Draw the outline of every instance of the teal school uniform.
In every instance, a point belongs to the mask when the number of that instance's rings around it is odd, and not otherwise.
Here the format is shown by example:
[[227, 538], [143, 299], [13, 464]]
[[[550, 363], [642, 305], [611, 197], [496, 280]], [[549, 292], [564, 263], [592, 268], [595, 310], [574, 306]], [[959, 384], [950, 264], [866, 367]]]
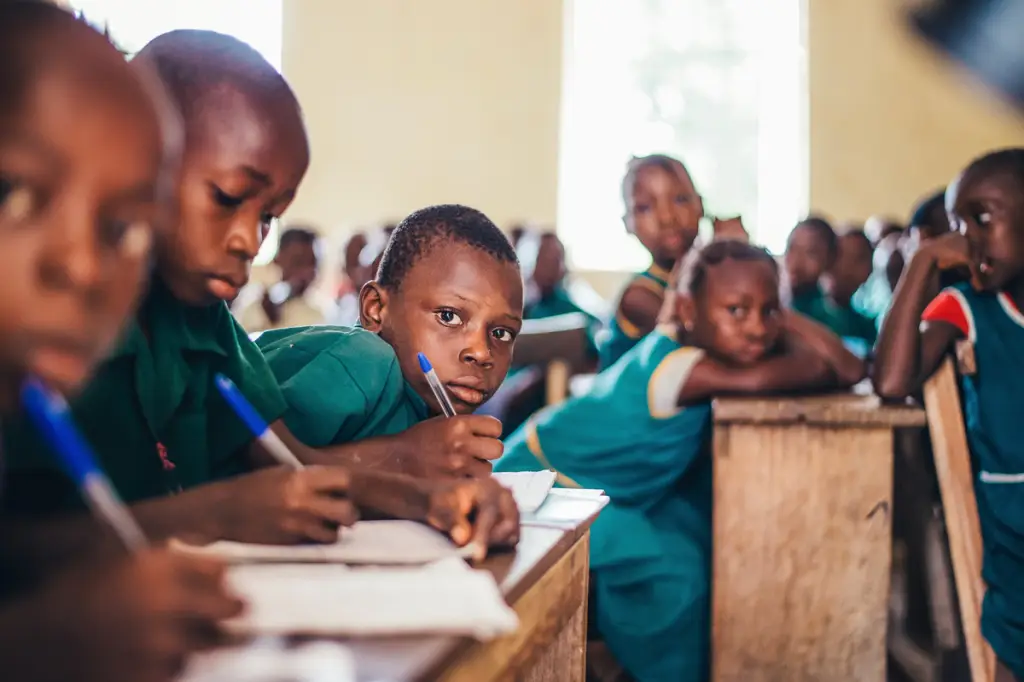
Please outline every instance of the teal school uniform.
[[[248, 465], [244, 453], [254, 438], [214, 387], [214, 377], [219, 372], [230, 378], [268, 423], [281, 418], [286, 406], [278, 386], [258, 349], [235, 321], [224, 303], [195, 309], [178, 302], [159, 281], [155, 281], [117, 349], [100, 367], [81, 395], [71, 401], [72, 415], [119, 493], [128, 503], [156, 497], [247, 471]], [[80, 498], [33, 427], [22, 419], [5, 429], [11, 483], [8, 508], [41, 512], [80, 508]]]
[[538, 413], [506, 441], [505, 452], [495, 465], [495, 471], [555, 470], [560, 486], [604, 489], [611, 501], [593, 525], [591, 533], [591, 568], [594, 578], [597, 627], [614, 654], [638, 682], [673, 682], [706, 680], [708, 663], [711, 521], [710, 401], [680, 409], [676, 407], [678, 393], [693, 366], [704, 356], [701, 350], [683, 346], [657, 329], [632, 348], [613, 367], [597, 376], [590, 392]]
[[869, 352], [877, 337], [877, 329], [875, 321], [852, 307], [846, 308], [838, 306], [826, 296], [820, 288], [816, 288], [812, 291], [793, 297], [790, 308], [824, 325], [841, 338], [849, 349], [863, 358]]
[[295, 436], [312, 448], [398, 433], [429, 417], [427, 406], [404, 379], [394, 349], [378, 336], [362, 328], [331, 326], [315, 326], [267, 331], [256, 340], [281, 388], [287, 405], [283, 420]]
[[982, 576], [987, 586], [982, 609], [982, 632], [1000, 660], [1006, 663], [1018, 679], [1024, 679], [1024, 592], [1020, 588], [1024, 573], [1024, 440], [1019, 424], [1024, 408], [1024, 354], [1024, 316], [1006, 293], [976, 292], [965, 282], [943, 290], [924, 313], [924, 319], [943, 319], [961, 328], [974, 347], [976, 374], [961, 377], [965, 426], [975, 474], [975, 487], [984, 548]]
[[[615, 314], [608, 324], [608, 332], [604, 340], [599, 345], [599, 370], [603, 371], [612, 365], [638, 342], [642, 336], [641, 330], [623, 317], [620, 311], [616, 310]], [[638, 285], [649, 289], [663, 297], [668, 284], [669, 273], [653, 263], [646, 271], [637, 274], [632, 278], [627, 286]]]

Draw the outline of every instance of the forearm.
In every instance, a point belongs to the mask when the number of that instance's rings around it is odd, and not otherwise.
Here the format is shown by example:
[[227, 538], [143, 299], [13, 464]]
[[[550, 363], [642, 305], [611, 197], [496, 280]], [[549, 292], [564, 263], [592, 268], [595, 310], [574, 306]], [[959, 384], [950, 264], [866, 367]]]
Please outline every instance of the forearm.
[[21, 597], [4, 604], [0, 609], [0, 670], [4, 670], [4, 679], [13, 682], [48, 682], [55, 679], [66, 679], [68, 674], [75, 674], [69, 669], [75, 666], [66, 659], [72, 654], [66, 650], [66, 642], [54, 641], [51, 619], [59, 619], [61, 614], [49, 613], [53, 604], [43, 603], [33, 596]]
[[[401, 473], [405, 470], [403, 463], [416, 454], [413, 448], [405, 439], [395, 436], [381, 436], [348, 443], [312, 448], [299, 441], [281, 420], [271, 425], [272, 429], [300, 461], [308, 465], [344, 466], [354, 470], [375, 471]], [[255, 440], [250, 447], [250, 460], [255, 467], [273, 466], [278, 464]]]
[[911, 261], [896, 289], [892, 306], [885, 319], [877, 342], [872, 380], [876, 391], [880, 396], [891, 398], [901, 398], [911, 393], [919, 382], [922, 372], [920, 360], [921, 348], [919, 331], [923, 312], [928, 303], [939, 293], [939, 271], [932, 259], [919, 252]]
[[790, 312], [787, 319], [787, 329], [812, 351], [817, 354], [831, 367], [839, 384], [845, 386], [852, 386], [865, 377], [865, 362], [849, 351], [838, 336], [825, 326], [795, 312]]
[[6, 585], [4, 591], [17, 590], [46, 578], [50, 574], [67, 567], [69, 563], [80, 561], [83, 557], [122, 551], [114, 536], [105, 528], [84, 514], [47, 518], [19, 517], [8, 517], [0, 521], [0, 565]]
[[429, 503], [429, 496], [420, 480], [407, 476], [389, 473], [354, 470], [350, 490], [350, 498], [357, 505], [364, 516], [371, 518], [391, 518], [408, 519], [421, 521], [426, 519]]

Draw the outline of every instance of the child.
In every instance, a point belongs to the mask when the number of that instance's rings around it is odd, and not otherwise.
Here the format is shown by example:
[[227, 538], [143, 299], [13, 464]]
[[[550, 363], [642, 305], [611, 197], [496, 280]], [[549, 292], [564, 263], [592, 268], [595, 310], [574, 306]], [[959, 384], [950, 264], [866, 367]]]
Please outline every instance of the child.
[[626, 211], [623, 219], [628, 233], [635, 236], [651, 255], [652, 263], [648, 269], [632, 278], [620, 297], [615, 314], [609, 324], [609, 332], [600, 349], [600, 370], [609, 367], [653, 329], [664, 297], [669, 270], [690, 248], [697, 237], [700, 220], [703, 216], [703, 203], [684, 165], [672, 157], [657, 154], [631, 159], [622, 183], [622, 194]]
[[853, 302], [854, 296], [865, 284], [872, 274], [873, 262], [873, 249], [869, 239], [862, 230], [850, 230], [839, 236], [837, 257], [829, 273], [829, 295], [825, 307], [829, 317], [827, 326], [844, 340], [849, 348], [862, 357], [867, 355], [874, 343], [877, 332], [874, 320], [858, 311]]
[[790, 299], [789, 306], [801, 314], [827, 325], [829, 319], [824, 291], [821, 286], [821, 277], [833, 267], [838, 254], [838, 238], [830, 223], [823, 218], [811, 216], [797, 224], [788, 237], [784, 258], [786, 280]]
[[595, 380], [591, 392], [540, 412], [506, 442], [506, 452], [494, 467], [498, 471], [554, 469], [562, 486], [604, 489], [612, 500], [592, 527], [591, 552], [597, 626], [615, 656], [639, 682], [701, 680], [707, 677], [711, 488], [711, 397], [721, 394], [751, 394], [851, 385], [861, 378], [864, 365], [825, 329], [799, 316], [780, 311], [778, 267], [768, 251], [737, 241], [719, 241], [698, 252], [677, 301], [667, 298], [664, 311], [682, 322], [662, 324]]
[[289, 228], [281, 234], [278, 249], [273, 261], [280, 271], [280, 281], [265, 290], [261, 298], [238, 310], [236, 316], [240, 324], [247, 332], [252, 333], [277, 328], [321, 324], [325, 322], [324, 311], [314, 302], [309, 300], [307, 295], [311, 286], [317, 277], [319, 256], [319, 236], [312, 230], [300, 228]]
[[[166, 155], [155, 103], [115, 49], [102, 36], [60, 9], [38, 1], [0, 3], [0, 230], [6, 238], [0, 261], [5, 277], [4, 295], [0, 299], [0, 413], [7, 417], [15, 413], [21, 381], [30, 373], [66, 394], [75, 391], [116, 338], [120, 326], [130, 314], [145, 275], [152, 228], [169, 213], [175, 131], [168, 129]], [[93, 566], [63, 565], [60, 577], [34, 576], [44, 584], [32, 591], [12, 594], [11, 569], [20, 569], [23, 557], [11, 541], [11, 523], [5, 518], [0, 531], [0, 579], [4, 600], [0, 606], [0, 670], [5, 681], [72, 680], [87, 682], [169, 682], [185, 656], [207, 640], [219, 620], [236, 615], [241, 605], [224, 591], [222, 566], [155, 550]]]
[[[490, 473], [489, 461], [501, 455], [501, 425], [493, 418], [470, 414], [493, 394], [508, 372], [515, 337], [521, 327], [523, 288], [515, 253], [504, 234], [483, 213], [464, 206], [442, 205], [415, 211], [394, 230], [376, 279], [361, 290], [361, 329], [326, 327], [267, 332], [258, 341], [289, 405], [284, 418], [291, 432], [308, 446], [345, 444], [364, 462], [392, 456], [442, 462], [451, 457], [459, 469], [422, 472], [428, 474], [466, 473], [484, 476]], [[428, 357], [460, 416], [446, 420], [427, 383], [416, 357], [421, 351]], [[438, 457], [423, 457], [424, 451], [438, 450]]]
[[368, 239], [365, 232], [359, 231], [351, 235], [346, 242], [342, 251], [342, 267], [341, 280], [335, 296], [335, 307], [330, 318], [330, 323], [346, 326], [357, 324], [359, 319], [359, 294], [363, 285], [372, 278], [369, 268], [369, 264], [363, 264], [361, 257], [363, 251], [368, 245]]
[[[912, 258], [895, 295], [893, 305], [881, 330], [873, 379], [878, 394], [898, 400], [916, 392], [957, 342], [969, 342], [974, 367], [966, 367], [961, 380], [966, 431], [977, 477], [975, 486], [984, 547], [983, 578], [987, 586], [982, 611], [982, 632], [1000, 660], [1005, 679], [1024, 679], [1024, 595], [1019, 588], [1020, 575], [1024, 575], [1024, 512], [1020, 484], [1024, 479], [1024, 451], [1017, 426], [1020, 419], [1019, 392], [1024, 380], [1024, 366], [1019, 357], [1024, 338], [1024, 282], [1024, 148], [995, 151], [974, 160], [947, 191], [946, 203], [952, 223], [959, 228], [923, 245]], [[972, 280], [938, 292], [940, 272], [966, 266]]]
[[[271, 223], [291, 203], [308, 164], [308, 145], [298, 105], [285, 80], [258, 52], [234, 38], [206, 31], [175, 31], [155, 38], [134, 59], [136, 69], [155, 68], [180, 108], [186, 131], [178, 222], [157, 239], [155, 274], [148, 294], [119, 347], [72, 406], [75, 417], [121, 495], [130, 502], [148, 501], [133, 508], [144, 528], [155, 539], [186, 533], [204, 539], [228, 538], [252, 543], [334, 542], [338, 526], [355, 522], [354, 504], [374, 512], [426, 520], [434, 505], [462, 505], [460, 498], [487, 507], [502, 505], [505, 492], [487, 481], [456, 486], [331, 467], [310, 467], [296, 472], [277, 466], [244, 476], [252, 468], [276, 465], [213, 387], [218, 372], [231, 378], [297, 456], [308, 464], [359, 464], [356, 460], [311, 451], [290, 435], [280, 418], [287, 406], [261, 353], [232, 318], [225, 304], [247, 281], [249, 268]], [[52, 462], [37, 436], [23, 425], [13, 437], [12, 478], [20, 482], [6, 503], [10, 509], [39, 514], [79, 507], [80, 501], [63, 477], [52, 475]], [[491, 528], [491, 515], [477, 532], [514, 537], [516, 522], [502, 515]], [[446, 515], [446, 524], [471, 513]]]

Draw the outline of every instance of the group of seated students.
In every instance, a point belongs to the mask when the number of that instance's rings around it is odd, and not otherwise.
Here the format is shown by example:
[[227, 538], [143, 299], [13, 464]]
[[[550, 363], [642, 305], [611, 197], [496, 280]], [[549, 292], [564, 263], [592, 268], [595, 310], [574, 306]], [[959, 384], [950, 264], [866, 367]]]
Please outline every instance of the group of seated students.
[[[461, 205], [427, 206], [400, 221], [354, 297], [355, 326], [304, 324], [272, 329], [252, 341], [229, 311], [267, 232], [298, 192], [311, 154], [298, 102], [283, 77], [250, 47], [223, 34], [180, 30], [157, 37], [128, 63], [101, 34], [49, 3], [15, 0], [0, 3], [0, 228], [11, 238], [0, 259], [11, 266], [0, 318], [0, 393], [5, 467], [0, 524], [0, 667], [6, 680], [169, 681], [187, 654], [216, 641], [219, 623], [245, 607], [225, 589], [222, 565], [156, 548], [126, 557], [109, 532], [86, 516], [76, 491], [17, 406], [24, 378], [35, 377], [69, 397], [74, 418], [146, 534], [156, 544], [172, 537], [269, 543], [334, 542], [339, 528], [366, 517], [413, 518], [481, 548], [515, 545], [520, 531], [516, 503], [490, 472], [553, 469], [561, 486], [603, 489], [611, 501], [591, 527], [592, 613], [600, 637], [637, 682], [708, 679], [711, 538], [711, 401], [714, 396], [846, 389], [870, 374], [880, 395], [891, 400], [911, 397], [954, 344], [965, 339], [975, 346], [976, 371], [964, 379], [967, 430], [979, 473], [978, 499], [986, 550], [983, 626], [1007, 680], [1024, 679], [1024, 596], [1013, 586], [1024, 565], [1024, 456], [1013, 437], [1015, 342], [1024, 339], [1024, 149], [996, 151], [977, 159], [945, 190], [928, 200], [881, 268], [892, 301], [863, 304], [878, 252], [863, 231], [836, 233], [824, 219], [811, 217], [794, 228], [782, 262], [748, 241], [739, 220], [715, 220], [713, 238], [698, 246], [703, 201], [683, 163], [662, 154], [632, 159], [624, 177], [625, 227], [651, 254], [651, 266], [628, 281], [594, 357], [599, 371], [587, 392], [537, 412], [503, 441], [500, 421], [476, 412], [496, 394], [509, 370], [524, 315], [557, 315], [573, 307], [563, 294], [564, 249], [554, 236], [540, 237], [528, 288], [510, 240], [480, 211]], [[212, 386], [217, 373], [229, 376], [307, 468], [276, 466]], [[278, 258], [293, 291], [309, 283], [311, 237], [284, 238]], [[429, 358], [457, 413], [445, 419], [416, 359]], [[256, 304], [271, 321], [290, 297], [284, 294]], [[897, 251], [901, 275], [889, 278]]]

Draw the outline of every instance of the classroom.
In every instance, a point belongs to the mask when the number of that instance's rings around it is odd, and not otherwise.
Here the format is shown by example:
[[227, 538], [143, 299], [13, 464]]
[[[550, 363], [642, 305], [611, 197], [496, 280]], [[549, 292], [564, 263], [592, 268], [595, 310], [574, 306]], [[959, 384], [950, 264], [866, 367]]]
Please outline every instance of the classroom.
[[1024, 682], [1024, 449], [1015, 429], [1024, 370], [1024, 47], [1024, 0], [517, 0], [0, 0], [0, 270], [9, 275], [0, 303], [0, 680], [16, 682]]

